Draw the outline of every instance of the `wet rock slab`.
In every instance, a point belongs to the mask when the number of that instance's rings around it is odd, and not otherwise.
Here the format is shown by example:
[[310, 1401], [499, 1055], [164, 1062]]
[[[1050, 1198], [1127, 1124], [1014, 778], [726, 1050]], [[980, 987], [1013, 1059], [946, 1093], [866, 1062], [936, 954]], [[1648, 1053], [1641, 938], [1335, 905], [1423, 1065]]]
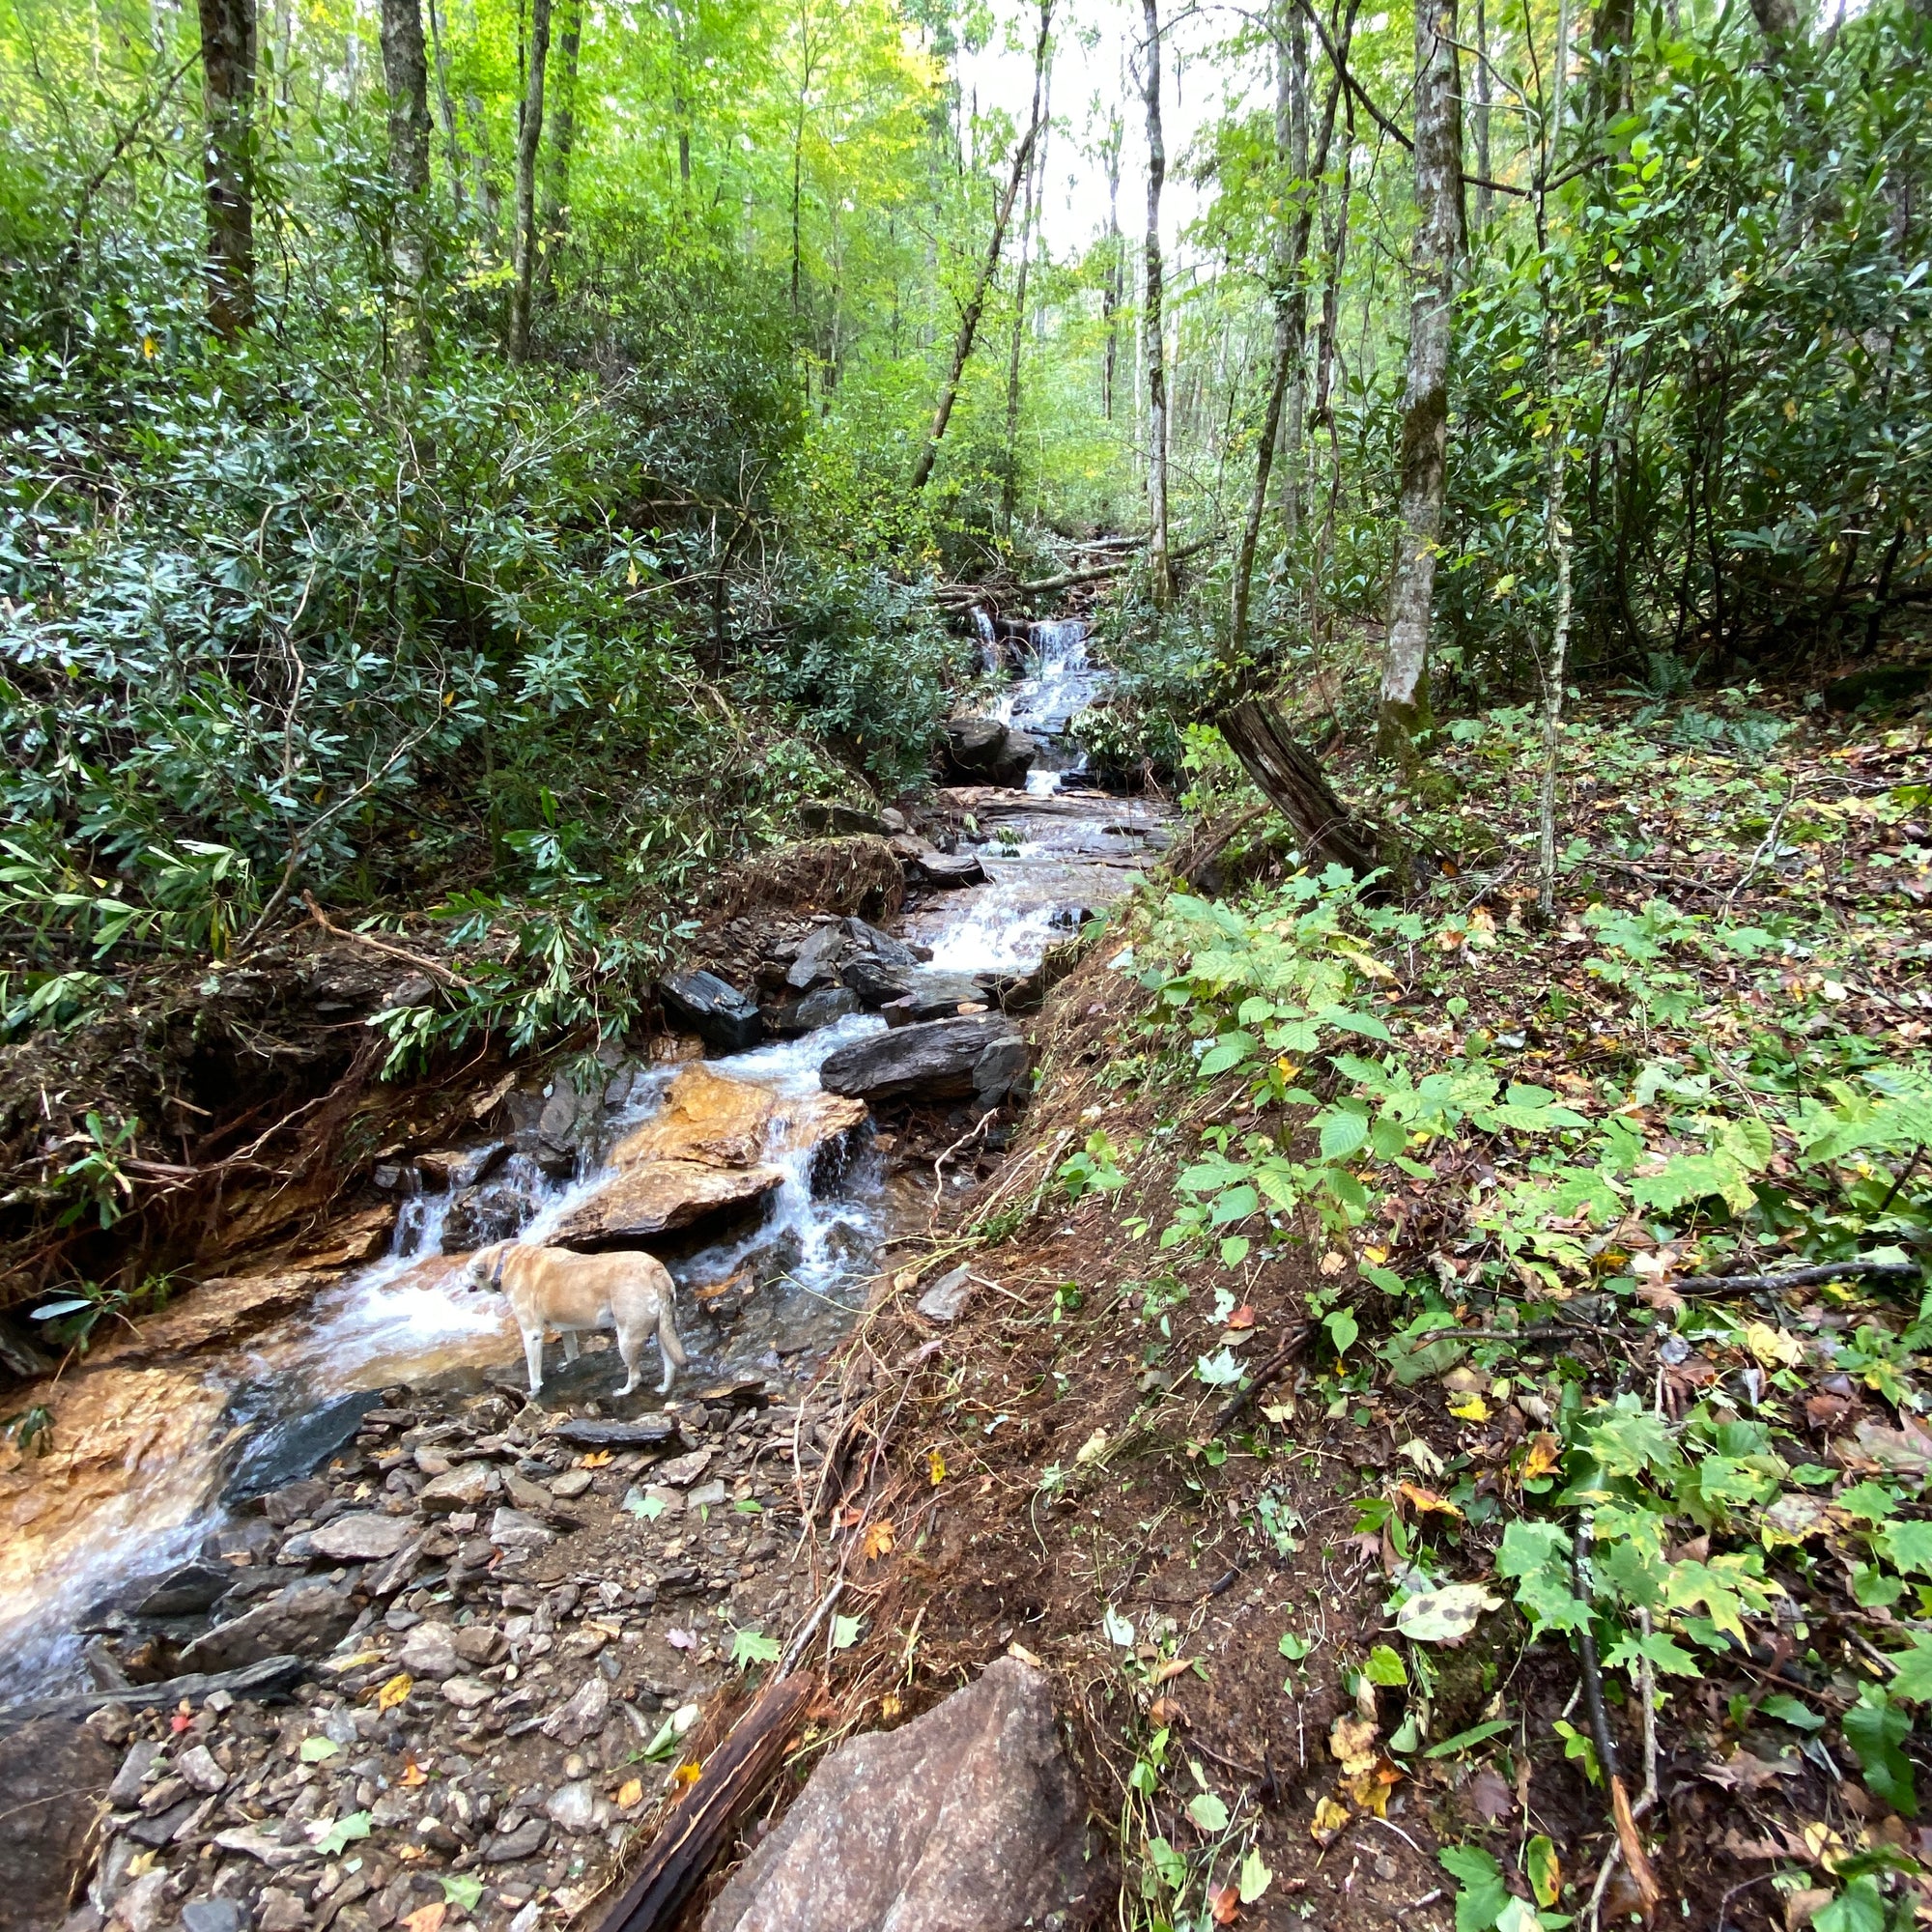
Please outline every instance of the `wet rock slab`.
[[830, 1055], [821, 1069], [821, 1081], [828, 1092], [878, 1101], [905, 1097], [926, 1100], [974, 1098], [983, 1106], [995, 1105], [1009, 1094], [1027, 1069], [1030, 1053], [1012, 1022], [1004, 1015], [990, 1012], [910, 1025], [864, 1038]]
[[703, 1920], [705, 1932], [1019, 1932], [1020, 1927], [1075, 1929], [1092, 1923], [1105, 1895], [1100, 1865], [1090, 1858], [1085, 1800], [1058, 1735], [1045, 1674], [1009, 1657], [993, 1663], [978, 1681], [899, 1730], [862, 1737], [843, 1745], [821, 1765], [788, 1813], [726, 1885]]

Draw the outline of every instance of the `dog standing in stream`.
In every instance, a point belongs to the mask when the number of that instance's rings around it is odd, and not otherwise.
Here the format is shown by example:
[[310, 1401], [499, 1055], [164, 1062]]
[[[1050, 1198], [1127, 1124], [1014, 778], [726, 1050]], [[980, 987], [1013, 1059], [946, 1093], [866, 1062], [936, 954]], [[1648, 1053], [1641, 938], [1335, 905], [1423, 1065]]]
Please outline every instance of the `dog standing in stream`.
[[475, 1251], [469, 1259], [465, 1276], [472, 1285], [500, 1287], [508, 1298], [524, 1342], [532, 1399], [541, 1391], [545, 1334], [551, 1327], [561, 1331], [566, 1362], [578, 1359], [578, 1331], [613, 1327], [628, 1378], [616, 1395], [630, 1395], [639, 1385], [642, 1350], [655, 1327], [665, 1367], [659, 1392], [668, 1395], [687, 1358], [675, 1328], [675, 1285], [658, 1259], [640, 1251], [585, 1255], [570, 1250], [501, 1241]]

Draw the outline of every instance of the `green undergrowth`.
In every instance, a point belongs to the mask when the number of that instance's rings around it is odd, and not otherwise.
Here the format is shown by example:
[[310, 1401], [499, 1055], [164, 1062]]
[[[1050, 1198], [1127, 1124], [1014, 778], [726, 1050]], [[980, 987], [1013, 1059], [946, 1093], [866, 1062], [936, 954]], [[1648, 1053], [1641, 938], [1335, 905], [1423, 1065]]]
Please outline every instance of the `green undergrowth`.
[[[1572, 728], [1570, 770], [1581, 773], [1552, 923], [1543, 929], [1506, 854], [1522, 822], [1531, 721], [1505, 713], [1463, 728], [1441, 803], [1411, 825], [1445, 847], [1475, 797], [1501, 833], [1495, 873], [1447, 877], [1410, 904], [1374, 905], [1344, 872], [1303, 873], [1233, 904], [1172, 889], [1143, 895], [1103, 940], [1108, 966], [1143, 989], [1135, 1035], [1099, 1076], [1103, 1088], [1147, 1094], [1133, 1134], [1102, 1122], [1058, 1169], [1069, 1198], [1102, 1192], [1152, 1275], [1214, 1280], [1221, 1322], [1271, 1264], [1302, 1256], [1315, 1401], [1331, 1418], [1408, 1413], [1401, 1464], [1360, 1501], [1357, 1533], [1379, 1544], [1391, 1642], [1350, 1667], [1362, 1731], [1330, 1746], [1345, 1774], [1315, 1829], [1331, 1834], [1430, 1761], [1567, 1757], [1605, 1815], [1603, 1747], [1581, 1704], [1537, 1739], [1498, 1690], [1480, 1724], [1445, 1739], [1431, 1722], [1430, 1686], [1480, 1617], [1511, 1614], [1539, 1655], [1594, 1646], [1633, 1794], [1661, 1725], [1667, 1776], [1790, 1798], [1752, 1856], [1831, 1932], [1912, 1922], [1920, 1770], [1932, 1722], [1932, 1435], [1924, 1422], [1932, 1344], [1932, 1069], [1923, 1012], [1927, 793], [1911, 759], [1872, 757], [1804, 732], [1769, 763], [1696, 721], [1722, 713], [1651, 711], [1638, 727], [1607, 716]], [[1459, 1932], [1565, 1924], [1587, 1907], [1594, 1872], [1560, 1872], [1546, 1838], [1448, 1848]], [[1208, 1898], [1151, 1837], [1141, 1849], [1149, 1924], [1193, 1924], [1181, 1897]], [[1195, 1360], [1191, 1379], [1211, 1394], [1248, 1387], [1251, 1364], [1227, 1345]], [[1804, 1773], [1860, 1781], [1860, 1805], [1803, 1817]], [[1401, 1701], [1402, 1723], [1379, 1723], [1378, 1697]], [[1772, 717], [1756, 752], [1792, 732]]]

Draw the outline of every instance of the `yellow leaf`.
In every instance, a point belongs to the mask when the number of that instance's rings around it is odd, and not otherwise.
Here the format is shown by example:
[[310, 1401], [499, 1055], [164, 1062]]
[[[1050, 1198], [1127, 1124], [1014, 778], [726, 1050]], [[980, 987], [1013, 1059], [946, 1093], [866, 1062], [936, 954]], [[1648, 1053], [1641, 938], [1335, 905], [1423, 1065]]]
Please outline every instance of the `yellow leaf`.
[[1557, 1467], [1562, 1452], [1557, 1438], [1550, 1433], [1541, 1433], [1532, 1439], [1521, 1472], [1521, 1478], [1525, 1481], [1537, 1480], [1549, 1474]]
[[627, 1809], [639, 1804], [642, 1796], [642, 1786], [640, 1780], [634, 1777], [626, 1781], [620, 1788], [616, 1796], [616, 1803], [619, 1808]]
[[412, 1678], [407, 1673], [398, 1673], [382, 1686], [376, 1699], [376, 1707], [379, 1712], [386, 1712], [404, 1704], [412, 1689]]
[[141, 342], [141, 353], [144, 358], [151, 360], [156, 356], [156, 346], [154, 338], [150, 335], [144, 335]]
[[1318, 1844], [1325, 1846], [1349, 1824], [1351, 1815], [1347, 1806], [1325, 1796], [1318, 1801], [1310, 1830], [1311, 1836]]
[[580, 1458], [577, 1466], [586, 1469], [597, 1469], [608, 1465], [613, 1461], [613, 1451], [603, 1450], [588, 1453]]
[[897, 1691], [889, 1691], [882, 1696], [880, 1702], [880, 1715], [882, 1721], [891, 1722], [900, 1715], [903, 1703]]
[[944, 1483], [947, 1472], [947, 1466], [942, 1453], [937, 1448], [928, 1452], [928, 1463], [931, 1485], [936, 1487]]
[[700, 1766], [690, 1761], [678, 1766], [672, 1776], [673, 1787], [680, 1791], [687, 1789], [697, 1782], [701, 1774]]
[[1420, 1513], [1436, 1512], [1454, 1518], [1462, 1514], [1458, 1507], [1434, 1491], [1408, 1481], [1404, 1481], [1398, 1485], [1399, 1492]]
[[862, 1548], [865, 1559], [868, 1561], [876, 1560], [891, 1552], [895, 1544], [895, 1531], [891, 1521], [882, 1520], [869, 1525], [863, 1540]]
[[1345, 1773], [1353, 1776], [1372, 1769], [1378, 1758], [1376, 1743], [1379, 1733], [1379, 1726], [1373, 1719], [1348, 1715], [1336, 1719], [1330, 1733], [1329, 1746], [1331, 1753], [1342, 1765]]
[[412, 1753], [406, 1752], [405, 1761], [400, 1777], [401, 1784], [411, 1788], [419, 1787], [428, 1781], [428, 1772], [416, 1762]]
[[1448, 1412], [1459, 1419], [1478, 1423], [1488, 1421], [1490, 1413], [1488, 1406], [1480, 1396], [1471, 1396], [1463, 1403], [1451, 1405]]
[[1357, 1808], [1378, 1817], [1385, 1817], [1389, 1798], [1395, 1783], [1399, 1783], [1402, 1774], [1392, 1762], [1384, 1756], [1369, 1768], [1347, 1778], [1343, 1787]]
[[1745, 1345], [1762, 1365], [1768, 1368], [1780, 1366], [1795, 1367], [1804, 1361], [1803, 1348], [1794, 1336], [1779, 1330], [1761, 1321], [1755, 1321], [1747, 1324], [1743, 1332]]

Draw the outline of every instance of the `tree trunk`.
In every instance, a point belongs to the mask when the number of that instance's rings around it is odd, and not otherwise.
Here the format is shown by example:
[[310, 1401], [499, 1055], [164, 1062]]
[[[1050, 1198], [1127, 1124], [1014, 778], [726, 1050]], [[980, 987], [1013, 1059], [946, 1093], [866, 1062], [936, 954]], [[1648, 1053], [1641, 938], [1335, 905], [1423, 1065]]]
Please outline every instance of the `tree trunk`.
[[1791, 40], [1799, 30], [1799, 15], [1796, 0], [1751, 0], [1751, 11], [1763, 36], [1776, 49]]
[[[1277, 234], [1277, 303], [1287, 291], [1287, 310], [1277, 309], [1277, 352], [1288, 349], [1275, 483], [1285, 544], [1293, 546], [1298, 533], [1300, 507], [1300, 463], [1304, 432], [1305, 391], [1306, 300], [1300, 275], [1306, 253], [1306, 230], [1298, 252], [1288, 243], [1288, 228], [1301, 224], [1283, 219]], [[1294, 198], [1282, 209], [1284, 218], [1292, 205], [1297, 215], [1312, 206], [1309, 108], [1309, 53], [1306, 20], [1296, 0], [1287, 0], [1287, 45], [1277, 44], [1276, 159], [1284, 180], [1284, 194]], [[1284, 344], [1278, 337], [1285, 318], [1293, 341]]]
[[1145, 253], [1145, 287], [1142, 323], [1147, 369], [1149, 501], [1151, 518], [1150, 561], [1151, 593], [1158, 609], [1172, 603], [1174, 587], [1169, 551], [1168, 457], [1168, 417], [1163, 333], [1163, 270], [1159, 217], [1166, 164], [1161, 117], [1159, 0], [1142, 0], [1146, 34], [1144, 95], [1149, 156]]
[[543, 125], [552, 8], [550, 0], [531, 0], [530, 32], [525, 94], [518, 120], [515, 186], [513, 280], [508, 350], [511, 361], [522, 362], [528, 355], [533, 280], [539, 242], [535, 207], [535, 174]]
[[1456, 0], [1420, 0], [1415, 22], [1414, 186], [1420, 216], [1412, 246], [1413, 288], [1402, 424], [1400, 514], [1379, 703], [1378, 750], [1405, 762], [1413, 756], [1413, 740], [1431, 724], [1427, 659], [1445, 481], [1451, 306], [1457, 260], [1463, 235]]
[[[997, 208], [986, 252], [977, 271], [973, 292], [962, 313], [948, 373], [931, 426], [913, 471], [910, 486], [915, 494], [923, 490], [930, 476], [955, 403], [962, 373], [973, 350], [989, 287], [997, 270], [1005, 236], [1040, 130], [1037, 96], [1035, 117], [1013, 154], [1009, 178]], [[1053, 0], [1043, 0], [1036, 54], [1036, 72], [1042, 72]]]
[[556, 246], [566, 232], [569, 216], [570, 175], [576, 129], [576, 111], [583, 5], [582, 0], [571, 0], [557, 47], [561, 60], [560, 84], [556, 92], [550, 158], [545, 186], [544, 232], [546, 237], [545, 280], [548, 289], [554, 277]]
[[205, 118], [204, 184], [207, 220], [207, 312], [211, 328], [225, 340], [236, 340], [254, 321], [253, 177], [257, 22], [255, 0], [199, 0]]
[[1306, 861], [1312, 866], [1336, 864], [1360, 878], [1388, 864], [1377, 828], [1351, 814], [1332, 790], [1315, 757], [1288, 735], [1279, 717], [1253, 698], [1244, 698], [1229, 709], [1217, 722], [1224, 738], [1258, 787], [1293, 825]]
[[1492, 78], [1489, 60], [1486, 11], [1486, 0], [1475, 0], [1475, 51], [1473, 84], [1473, 133], [1478, 180], [1475, 198], [1474, 226], [1478, 233], [1487, 228], [1492, 217], [1492, 190], [1486, 185], [1492, 178], [1491, 150]]
[[1119, 314], [1122, 299], [1122, 237], [1119, 226], [1118, 200], [1122, 125], [1117, 113], [1110, 120], [1107, 142], [1102, 155], [1108, 186], [1107, 258], [1102, 292], [1102, 317], [1105, 333], [1103, 356], [1102, 392], [1103, 418], [1114, 420], [1119, 352]]
[[1004, 526], [1009, 535], [1017, 504], [1021, 362], [1031, 251], [1036, 242], [1050, 125], [1050, 82], [1037, 69], [1035, 77], [1035, 117], [1041, 125], [1026, 179], [1006, 399], [1006, 469], [1002, 481], [1002, 510]]
[[443, 132], [453, 207], [460, 216], [466, 205], [466, 191], [463, 178], [465, 158], [456, 122], [449, 83], [449, 64], [446, 41], [435, 0], [428, 0], [428, 14], [437, 81], [438, 110]]
[[420, 368], [428, 354], [428, 322], [424, 297], [428, 263], [424, 230], [430, 175], [430, 119], [427, 101], [427, 66], [419, 0], [382, 0], [381, 42], [388, 101], [387, 126], [389, 167], [396, 193], [391, 251], [400, 309], [397, 341], [405, 368]]
[[1593, 59], [1589, 84], [1588, 113], [1593, 129], [1603, 129], [1632, 110], [1632, 52], [1636, 31], [1634, 0], [1599, 0], [1592, 31]]
[[[1294, 213], [1288, 218], [1288, 191], [1284, 189], [1284, 213], [1274, 267], [1275, 352], [1263, 433], [1258, 446], [1256, 479], [1235, 562], [1232, 617], [1232, 645], [1236, 655], [1245, 649], [1248, 634], [1252, 578], [1276, 442], [1282, 425], [1284, 398], [1293, 382], [1298, 388], [1306, 336], [1306, 295], [1301, 281], [1316, 210], [1304, 113], [1296, 160], [1292, 135], [1288, 153], [1278, 152], [1278, 165], [1293, 168]], [[1328, 88], [1312, 176], [1324, 173], [1342, 82], [1339, 70]], [[1347, 60], [1355, 8], [1352, 0], [1338, 47], [1343, 61]], [[1278, 118], [1278, 135], [1285, 131]]]

